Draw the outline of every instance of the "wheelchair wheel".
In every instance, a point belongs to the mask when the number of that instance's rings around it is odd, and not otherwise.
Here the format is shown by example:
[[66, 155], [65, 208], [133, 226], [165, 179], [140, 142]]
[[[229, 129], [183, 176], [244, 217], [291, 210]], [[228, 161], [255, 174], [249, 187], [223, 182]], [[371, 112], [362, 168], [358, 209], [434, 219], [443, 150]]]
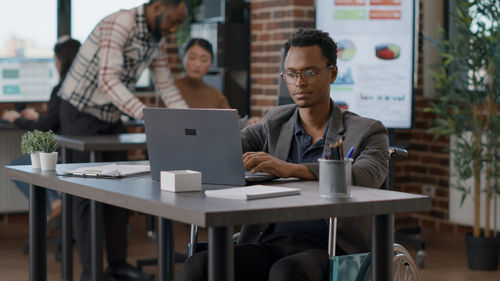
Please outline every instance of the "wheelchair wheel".
[[394, 244], [393, 249], [394, 254], [393, 261], [393, 265], [394, 281], [420, 281], [421, 279], [417, 266], [414, 262], [409, 253], [404, 247], [398, 244]]

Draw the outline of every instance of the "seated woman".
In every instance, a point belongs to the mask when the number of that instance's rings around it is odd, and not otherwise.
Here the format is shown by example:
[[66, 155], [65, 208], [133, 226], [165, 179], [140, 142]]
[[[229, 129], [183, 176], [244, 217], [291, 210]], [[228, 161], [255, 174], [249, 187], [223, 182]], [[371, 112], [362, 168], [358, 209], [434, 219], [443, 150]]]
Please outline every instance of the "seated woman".
[[213, 60], [213, 53], [211, 44], [207, 40], [199, 38], [193, 38], [186, 45], [183, 56], [183, 62], [185, 73], [183, 77], [175, 80], [175, 83], [186, 102], [190, 108], [230, 108], [229, 104], [225, 96], [215, 88], [207, 84], [203, 81], [203, 77], [208, 73], [208, 70]]
[[[48, 109], [47, 113], [42, 115], [30, 108], [25, 109], [19, 113], [13, 110], [8, 110], [3, 113], [2, 118], [14, 124], [19, 128], [29, 130], [33, 130], [37, 129], [43, 131], [51, 130], [57, 133], [60, 127], [59, 112], [60, 98], [56, 95], [80, 47], [80, 42], [67, 36], [62, 36], [56, 43], [54, 47], [54, 59], [56, 68], [59, 73], [59, 83], [53, 88], [48, 105]], [[47, 226], [48, 232], [57, 228], [59, 220], [54, 220], [60, 213], [61, 201], [57, 192], [53, 190], [47, 190], [47, 199], [49, 208], [47, 208], [49, 222]], [[29, 155], [24, 155], [12, 161], [11, 165], [25, 165], [30, 164]], [[29, 191], [28, 184], [20, 182], [14, 181], [23, 194], [29, 198]]]

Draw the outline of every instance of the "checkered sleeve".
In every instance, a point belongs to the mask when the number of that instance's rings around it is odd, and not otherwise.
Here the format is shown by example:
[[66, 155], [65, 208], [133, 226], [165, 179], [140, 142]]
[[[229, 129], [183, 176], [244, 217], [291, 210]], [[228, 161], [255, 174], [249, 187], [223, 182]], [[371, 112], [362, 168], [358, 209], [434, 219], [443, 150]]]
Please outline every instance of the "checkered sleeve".
[[97, 55], [99, 56], [99, 71], [98, 79], [99, 89], [107, 95], [108, 95], [111, 101], [120, 111], [137, 119], [141, 119], [143, 109], [145, 106], [140, 100], [133, 95], [120, 79], [120, 73], [124, 66], [124, 59], [123, 57], [124, 47], [127, 43], [129, 34], [132, 34], [135, 25], [134, 18], [124, 14], [116, 17], [104, 19], [100, 26], [99, 50]]
[[166, 107], [171, 108], [188, 108], [188, 105], [182, 97], [178, 89], [174, 83], [174, 78], [169, 67], [165, 40], [163, 40], [158, 51], [159, 53], [157, 57], [153, 61], [150, 67], [151, 76], [155, 85], [156, 91], [162, 99]]

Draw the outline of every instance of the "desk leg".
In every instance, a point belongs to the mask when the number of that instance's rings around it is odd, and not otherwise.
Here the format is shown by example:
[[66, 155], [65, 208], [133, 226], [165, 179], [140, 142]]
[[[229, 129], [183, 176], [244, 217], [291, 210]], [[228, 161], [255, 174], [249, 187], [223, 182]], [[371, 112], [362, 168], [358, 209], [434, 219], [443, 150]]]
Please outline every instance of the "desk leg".
[[30, 185], [29, 190], [30, 195], [29, 198], [29, 263], [30, 273], [29, 271], [30, 281], [47, 281], [46, 242], [46, 190], [41, 187]]
[[103, 244], [102, 239], [102, 203], [92, 200], [90, 201], [91, 217], [91, 241], [92, 257], [91, 266], [92, 276], [92, 280], [97, 281], [102, 281], [102, 269], [103, 263], [102, 248]]
[[234, 248], [232, 236], [233, 232], [232, 227], [209, 227], [208, 261], [208, 267], [209, 281], [234, 281]]
[[67, 163], [67, 154], [68, 152], [66, 148], [65, 147], [61, 147], [61, 161], [63, 164]]
[[62, 281], [69, 281], [73, 280], [73, 260], [72, 227], [72, 196], [65, 193], [61, 193], [62, 201]]
[[90, 151], [90, 162], [92, 162], [92, 163], [97, 161], [97, 152], [95, 151]]
[[161, 217], [158, 217], [158, 234], [159, 240], [158, 247], [158, 266], [159, 264], [158, 280], [163, 281], [168, 281], [173, 280], [174, 274], [174, 247], [173, 228], [172, 221]]
[[393, 213], [388, 215], [377, 215], [373, 217], [372, 238], [372, 281], [393, 281], [393, 271], [392, 267], [393, 253], [394, 218]]

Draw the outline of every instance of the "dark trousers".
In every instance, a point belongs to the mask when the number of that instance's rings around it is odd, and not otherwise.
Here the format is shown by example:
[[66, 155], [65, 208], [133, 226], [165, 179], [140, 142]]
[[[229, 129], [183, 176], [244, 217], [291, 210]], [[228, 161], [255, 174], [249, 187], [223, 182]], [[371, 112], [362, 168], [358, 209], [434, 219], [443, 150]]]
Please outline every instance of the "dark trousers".
[[[106, 251], [108, 264], [121, 264], [126, 262], [127, 250], [127, 231], [128, 211], [122, 208], [109, 205], [103, 203], [103, 223]], [[61, 129], [61, 134], [66, 135], [88, 135], [111, 134], [117, 134], [125, 132], [125, 128], [121, 122], [113, 123], [102, 122], [93, 116], [85, 113], [80, 112], [66, 101], [62, 101], [60, 107]], [[83, 274], [90, 274], [91, 260], [90, 217], [90, 200], [74, 196], [73, 199], [73, 224], [74, 234], [78, 250], [80, 262], [83, 270]], [[104, 152], [102, 155], [102, 161], [122, 161], [126, 160], [126, 151], [119, 151], [117, 152]], [[71, 151], [69, 157], [73, 163], [90, 162], [89, 152]]]
[[[329, 262], [326, 248], [318, 248], [310, 243], [296, 243], [292, 244], [288, 243], [289, 239], [285, 236], [284, 239], [271, 239], [266, 242], [251, 244], [239, 244], [234, 247], [235, 281], [328, 281], [328, 266]], [[208, 279], [207, 267], [208, 253], [204, 251], [195, 254], [187, 260], [178, 276], [177, 275], [175, 281], [204, 281]]]

